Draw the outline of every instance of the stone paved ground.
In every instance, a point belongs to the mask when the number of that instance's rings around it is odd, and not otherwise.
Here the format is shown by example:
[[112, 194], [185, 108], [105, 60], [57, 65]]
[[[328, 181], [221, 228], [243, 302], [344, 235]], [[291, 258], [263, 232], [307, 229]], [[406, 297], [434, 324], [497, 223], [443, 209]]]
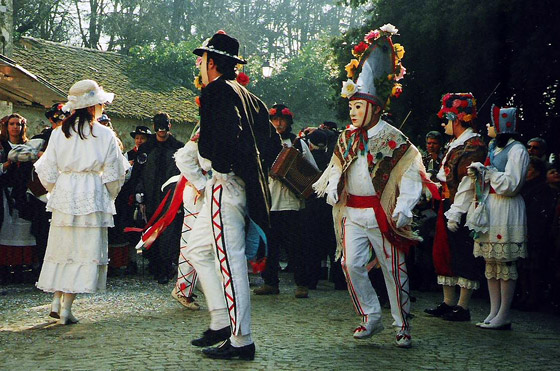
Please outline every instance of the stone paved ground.
[[288, 274], [282, 273], [281, 295], [265, 297], [253, 296], [253, 331], [257, 349], [254, 362], [209, 360], [203, 357], [199, 349], [190, 345], [190, 340], [198, 336], [208, 327], [209, 315], [204, 309], [198, 312], [186, 311], [170, 297], [172, 284], [164, 286], [142, 277], [111, 278], [105, 294], [79, 296], [74, 303], [74, 313], [80, 320], [79, 324], [68, 326], [50, 325], [47, 315], [51, 297], [27, 285], [14, 285], [0, 288], [6, 294], [0, 297], [0, 369], [167, 369], [226, 370], [231, 369], [266, 370], [475, 370], [560, 370], [560, 318], [545, 314], [514, 312], [513, 331], [494, 331], [477, 329], [473, 324], [484, 317], [488, 308], [484, 299], [474, 299], [472, 305], [473, 319], [472, 323], [451, 323], [425, 316], [422, 309], [441, 300], [439, 293], [416, 293], [417, 301], [413, 305], [413, 349], [398, 349], [393, 345], [394, 332], [390, 327], [392, 320], [388, 309], [383, 310], [385, 330], [374, 338], [363, 341], [352, 340], [352, 330], [358, 324], [347, 291], [335, 291], [330, 283], [323, 281], [309, 299], [295, 299]]

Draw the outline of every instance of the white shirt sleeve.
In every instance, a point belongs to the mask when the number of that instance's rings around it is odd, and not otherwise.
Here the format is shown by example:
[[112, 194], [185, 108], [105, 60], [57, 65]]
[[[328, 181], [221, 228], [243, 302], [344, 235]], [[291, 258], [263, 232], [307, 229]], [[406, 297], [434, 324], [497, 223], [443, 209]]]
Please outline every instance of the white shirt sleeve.
[[448, 220], [454, 221], [460, 223], [461, 218], [462, 214], [467, 213], [473, 201], [474, 193], [474, 183], [472, 179], [468, 176], [464, 176], [461, 181], [458, 187], [457, 191], [455, 195], [454, 201], [449, 210], [444, 214]]
[[198, 190], [204, 189], [207, 180], [202, 171], [199, 161], [201, 158], [198, 154], [198, 147], [195, 141], [188, 141], [183, 148], [179, 149], [174, 155], [177, 166], [183, 176]]
[[59, 174], [57, 163], [56, 144], [52, 144], [56, 141], [57, 136], [55, 132], [51, 136], [50, 145], [48, 145], [42, 156], [34, 164], [35, 170], [42, 184], [47, 191], [51, 192], [53, 189], [58, 178]]
[[422, 192], [422, 180], [420, 174], [420, 169], [416, 160], [412, 162], [412, 163], [403, 175], [399, 185], [399, 194], [395, 208], [392, 217], [396, 218], [399, 213], [411, 218], [412, 216], [412, 210], [420, 199]]
[[522, 145], [516, 144], [510, 150], [508, 154], [508, 160], [504, 172], [500, 172], [494, 168], [489, 168], [487, 177], [492, 187], [498, 195], [509, 196], [513, 196], [517, 195], [523, 184], [528, 170], [529, 162], [529, 155], [526, 149]]

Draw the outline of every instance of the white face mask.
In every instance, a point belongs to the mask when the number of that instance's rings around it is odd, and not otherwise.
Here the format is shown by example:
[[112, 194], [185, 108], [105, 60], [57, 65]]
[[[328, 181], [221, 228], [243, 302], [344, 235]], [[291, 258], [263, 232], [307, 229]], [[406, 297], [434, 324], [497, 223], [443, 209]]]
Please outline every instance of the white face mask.
[[208, 54], [205, 52], [202, 57], [202, 61], [200, 67], [200, 71], [202, 79], [202, 82], [204, 86], [208, 85], [209, 81], [208, 73], [207, 68]]
[[487, 133], [490, 138], [495, 138], [497, 135], [495, 128], [495, 127], [489, 124], [487, 124]]
[[365, 100], [351, 100], [349, 103], [350, 113], [349, 113], [353, 126], [358, 127], [367, 127], [371, 123], [373, 115], [373, 105]]
[[442, 124], [442, 125], [445, 129], [445, 134], [450, 136], [454, 136], [453, 129], [453, 120], [448, 120], [447, 124]]

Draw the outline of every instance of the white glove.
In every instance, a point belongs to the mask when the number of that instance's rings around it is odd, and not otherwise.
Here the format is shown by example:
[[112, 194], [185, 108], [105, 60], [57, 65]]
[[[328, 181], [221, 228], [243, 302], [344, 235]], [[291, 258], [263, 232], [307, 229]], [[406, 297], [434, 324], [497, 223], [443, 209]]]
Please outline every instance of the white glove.
[[230, 174], [225, 173], [221, 173], [214, 170], [212, 170], [213, 175], [215, 179], [216, 180], [222, 182], [226, 182], [228, 179]]
[[447, 224], [447, 228], [452, 232], [457, 232], [457, 231], [459, 228], [459, 223], [456, 223], [458, 222], [452, 220], [448, 220]]
[[474, 162], [469, 165], [468, 168], [470, 169], [474, 169], [476, 171], [480, 172], [484, 170], [486, 170], [486, 166], [479, 162]]
[[216, 182], [222, 183], [224, 188], [231, 194], [235, 196], [240, 196], [243, 187], [233, 175], [233, 173], [226, 173], [228, 174], [218, 172], [213, 170], [213, 177]]
[[326, 201], [329, 205], [334, 206], [338, 201], [338, 193], [336, 189], [335, 190], [331, 190], [327, 191], [327, 194]]
[[404, 214], [399, 212], [397, 215], [393, 216], [393, 220], [396, 220], [396, 228], [401, 228], [411, 224], [412, 220], [412, 217], [409, 217]]

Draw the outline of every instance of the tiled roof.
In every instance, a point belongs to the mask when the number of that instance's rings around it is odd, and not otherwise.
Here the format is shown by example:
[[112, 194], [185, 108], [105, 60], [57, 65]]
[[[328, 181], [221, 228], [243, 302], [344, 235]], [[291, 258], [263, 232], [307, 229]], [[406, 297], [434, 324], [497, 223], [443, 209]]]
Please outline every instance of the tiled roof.
[[197, 119], [198, 109], [194, 101], [194, 96], [193, 92], [157, 71], [139, 71], [131, 62], [131, 57], [112, 52], [108, 52], [65, 45], [49, 41], [27, 37], [23, 37], [14, 43], [13, 60], [31, 72], [42, 77], [66, 93], [74, 82], [84, 79], [92, 79], [98, 82], [107, 91], [115, 93], [115, 100], [106, 109], [110, 115], [145, 120], [151, 120], [154, 114], [160, 111], [167, 112], [173, 121], [181, 123], [195, 123]]

